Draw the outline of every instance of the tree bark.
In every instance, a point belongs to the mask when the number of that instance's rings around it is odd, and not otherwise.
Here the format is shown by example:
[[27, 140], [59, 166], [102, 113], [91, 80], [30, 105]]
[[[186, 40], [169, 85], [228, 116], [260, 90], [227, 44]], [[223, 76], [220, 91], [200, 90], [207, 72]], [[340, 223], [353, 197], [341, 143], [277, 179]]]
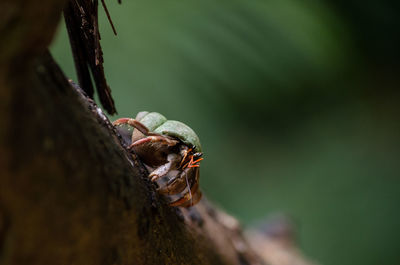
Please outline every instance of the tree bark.
[[205, 199], [198, 205], [189, 209], [172, 208], [156, 193], [154, 185], [148, 180], [146, 171], [139, 160], [121, 146], [121, 138], [99, 107], [77, 87], [67, 80], [48, 52], [47, 48], [57, 27], [64, 2], [54, 0], [30, 1], [3, 0], [0, 5], [0, 31], [2, 38], [0, 47], [0, 264], [239, 264], [266, 264], [248, 245], [236, 220], [208, 204]]
[[225, 235], [226, 226], [218, 223], [219, 214], [203, 205], [189, 210], [168, 207], [155, 191], [153, 184], [147, 180], [147, 173], [136, 157], [132, 157], [121, 145], [119, 137], [101, 110], [77, 88], [71, 85], [46, 51], [60, 18], [63, 2], [44, 0], [39, 4], [35, 1], [3, 1], [1, 9], [3, 13], [0, 27], [3, 38], [1, 45], [0, 87], [1, 101], [0, 122], [1, 126], [0, 143], [0, 260], [2, 264], [240, 264], [246, 258], [244, 254], [238, 254], [230, 237]]

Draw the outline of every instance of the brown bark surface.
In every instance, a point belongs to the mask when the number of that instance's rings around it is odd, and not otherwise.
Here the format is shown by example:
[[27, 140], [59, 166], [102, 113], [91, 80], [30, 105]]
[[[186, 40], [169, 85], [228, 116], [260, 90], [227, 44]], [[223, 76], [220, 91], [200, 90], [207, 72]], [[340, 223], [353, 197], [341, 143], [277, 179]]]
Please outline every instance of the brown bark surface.
[[170, 208], [155, 191], [155, 187], [147, 178], [147, 173], [137, 158], [126, 151], [121, 144], [120, 137], [99, 108], [78, 88], [69, 82], [46, 50], [58, 24], [64, 1], [3, 0], [0, 5], [0, 31], [2, 38], [0, 44], [0, 264], [242, 264], [265, 264], [249, 247], [236, 220], [211, 206], [205, 201], [190, 209]]

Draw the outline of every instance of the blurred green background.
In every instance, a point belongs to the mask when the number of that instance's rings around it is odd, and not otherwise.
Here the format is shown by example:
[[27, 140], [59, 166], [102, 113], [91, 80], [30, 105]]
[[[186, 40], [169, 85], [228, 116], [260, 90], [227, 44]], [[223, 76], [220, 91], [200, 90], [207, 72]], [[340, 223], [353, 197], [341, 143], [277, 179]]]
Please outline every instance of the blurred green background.
[[[399, 7], [389, 1], [374, 1], [226, 0], [181, 1], [171, 0], [133, 0], [123, 2], [121, 6], [114, 1], [108, 1], [108, 6], [119, 36], [114, 36], [102, 9], [100, 22], [106, 74], [120, 115], [111, 118], [135, 116], [138, 111], [145, 110], [161, 112], [170, 119], [180, 120], [190, 125], [200, 135], [205, 156], [201, 170], [201, 185], [208, 198], [220, 205], [248, 225], [276, 211], [290, 214], [298, 224], [299, 245], [306, 254], [324, 265], [355, 265], [400, 264], [399, 224], [400, 219], [399, 158], [400, 153], [399, 70], [398, 18]], [[68, 76], [77, 80], [65, 28], [62, 24], [52, 48], [53, 54]]]

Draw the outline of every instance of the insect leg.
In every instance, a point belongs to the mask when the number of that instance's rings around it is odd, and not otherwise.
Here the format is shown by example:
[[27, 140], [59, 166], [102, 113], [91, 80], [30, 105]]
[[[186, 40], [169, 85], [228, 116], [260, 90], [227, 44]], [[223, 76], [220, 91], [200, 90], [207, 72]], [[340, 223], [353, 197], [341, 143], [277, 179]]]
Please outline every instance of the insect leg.
[[148, 129], [145, 125], [138, 121], [134, 119], [130, 118], [120, 118], [113, 122], [114, 127], [115, 126], [123, 124], [127, 124], [135, 128], [145, 135], [149, 135], [149, 133], [150, 133]]
[[158, 189], [158, 192], [162, 194], [173, 195], [175, 195], [180, 193], [184, 191], [186, 187], [190, 186], [191, 185], [186, 182], [187, 176], [188, 174], [190, 178], [190, 175], [196, 172], [194, 172], [189, 168], [187, 168], [183, 171], [177, 176], [169, 180], [167, 184], [164, 186]]
[[197, 168], [190, 168], [189, 170], [194, 173], [194, 175], [190, 174], [189, 176], [188, 183], [190, 180], [189, 188], [187, 192], [180, 198], [170, 203], [170, 206], [176, 206], [189, 207], [195, 205], [201, 199], [202, 195], [200, 190], [199, 189], [199, 169]]
[[167, 175], [169, 171], [170, 171], [176, 167], [176, 158], [177, 154], [169, 154], [167, 160], [168, 158], [168, 162], [162, 165], [157, 168], [152, 172], [149, 174], [149, 178], [154, 182], [155, 181], [161, 177]]
[[130, 148], [147, 143], [160, 143], [166, 146], [174, 146], [179, 142], [176, 140], [172, 139], [165, 136], [160, 135], [152, 133], [148, 133], [149, 136], [140, 139], [132, 143], [129, 147]]
[[199, 191], [199, 186], [197, 183], [191, 188], [190, 193], [188, 192], [183, 196], [175, 201], [174, 201], [169, 204], [170, 206], [174, 206], [189, 207], [194, 205], [198, 203], [200, 200], [202, 196], [202, 194], [200, 190]]

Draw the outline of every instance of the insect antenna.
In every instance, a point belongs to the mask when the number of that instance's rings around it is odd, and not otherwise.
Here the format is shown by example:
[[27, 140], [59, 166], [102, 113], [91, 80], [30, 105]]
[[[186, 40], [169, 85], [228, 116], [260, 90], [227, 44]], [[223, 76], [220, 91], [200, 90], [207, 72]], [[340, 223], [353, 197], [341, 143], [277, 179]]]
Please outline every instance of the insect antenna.
[[187, 173], [185, 171], [185, 177], [187, 186], [189, 191], [190, 197], [191, 205], [193, 205], [193, 200], [191, 190], [191, 188], [187, 177]]

